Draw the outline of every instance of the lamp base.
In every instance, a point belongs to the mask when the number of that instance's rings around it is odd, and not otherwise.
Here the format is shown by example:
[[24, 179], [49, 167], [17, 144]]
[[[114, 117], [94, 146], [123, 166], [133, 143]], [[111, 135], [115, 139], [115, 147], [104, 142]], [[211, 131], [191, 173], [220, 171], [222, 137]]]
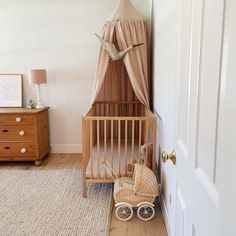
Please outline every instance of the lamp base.
[[44, 108], [45, 106], [41, 103], [40, 94], [40, 86], [38, 83], [36, 89], [37, 87], [37, 103], [36, 108]]
[[36, 107], [37, 109], [42, 108], [46, 107], [45, 106], [41, 104], [43, 103], [37, 103]]

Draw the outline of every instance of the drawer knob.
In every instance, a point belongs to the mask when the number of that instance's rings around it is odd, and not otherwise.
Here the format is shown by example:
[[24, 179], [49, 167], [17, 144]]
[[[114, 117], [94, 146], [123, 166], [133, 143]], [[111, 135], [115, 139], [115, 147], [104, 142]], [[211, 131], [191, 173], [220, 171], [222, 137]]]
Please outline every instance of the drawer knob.
[[22, 155], [23, 154], [27, 152], [27, 149], [26, 148], [22, 148], [21, 151]]
[[20, 136], [24, 136], [25, 135], [25, 131], [21, 130], [19, 133]]
[[19, 123], [22, 121], [21, 117], [16, 117], [16, 122]]

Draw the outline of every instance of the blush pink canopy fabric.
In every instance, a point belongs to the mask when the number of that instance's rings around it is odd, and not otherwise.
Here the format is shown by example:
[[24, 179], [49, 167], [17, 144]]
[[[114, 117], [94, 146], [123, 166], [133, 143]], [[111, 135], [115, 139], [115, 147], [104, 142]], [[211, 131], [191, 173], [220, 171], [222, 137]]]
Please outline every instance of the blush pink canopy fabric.
[[129, 0], [120, 0], [118, 5], [112, 16], [108, 19], [103, 28], [103, 39], [109, 42], [111, 42], [117, 45], [120, 51], [127, 49], [131, 44], [144, 43], [144, 45], [133, 49], [126, 54], [122, 60], [114, 62], [110, 58], [105, 49], [101, 46], [97, 65], [95, 75], [94, 87], [93, 88], [91, 105], [97, 101], [133, 101], [138, 99], [139, 101], [148, 107], [150, 107], [149, 98], [148, 51], [148, 28], [147, 23], [140, 15]]

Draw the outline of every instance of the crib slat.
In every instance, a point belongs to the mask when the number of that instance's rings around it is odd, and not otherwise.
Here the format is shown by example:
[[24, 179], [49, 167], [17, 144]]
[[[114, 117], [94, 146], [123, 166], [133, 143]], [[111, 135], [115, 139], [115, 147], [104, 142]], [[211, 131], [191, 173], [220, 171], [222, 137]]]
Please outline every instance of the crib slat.
[[118, 172], [119, 178], [121, 176], [120, 167], [121, 166], [120, 153], [121, 139], [121, 137], [120, 132], [121, 134], [120, 129], [120, 120], [118, 120]]
[[145, 140], [146, 148], [145, 163], [146, 167], [148, 163], [148, 138], [149, 124], [148, 120], [146, 120], [146, 126], [145, 130], [146, 134], [146, 142]]
[[[107, 128], [106, 124], [107, 124], [106, 120], [104, 120], [104, 159], [106, 162], [107, 158]], [[107, 171], [105, 168], [105, 176], [107, 179]]]
[[141, 142], [142, 128], [142, 122], [140, 119], [139, 124], [139, 143], [138, 150], [139, 148], [138, 153], [138, 159], [139, 161], [137, 162], [141, 163]]
[[156, 149], [156, 124], [157, 126], [156, 121], [156, 120], [157, 119], [153, 118], [152, 134], [152, 142], [153, 146], [152, 153], [152, 169], [155, 173], [156, 167], [155, 159]]
[[[139, 124], [137, 121], [135, 124], [135, 138], [138, 138], [138, 130]], [[137, 117], [139, 115], [138, 110], [138, 104], [135, 104], [135, 116]]]
[[93, 137], [92, 124], [92, 120], [90, 120], [89, 125], [90, 123], [89, 127], [90, 131], [90, 151], [91, 165], [91, 177], [93, 180], [93, 157], [92, 153], [93, 143]]
[[114, 139], [113, 134], [113, 120], [111, 120], [111, 165], [113, 170], [114, 170], [113, 157], [113, 137]]
[[132, 172], [133, 174], [134, 160], [134, 134], [135, 128], [134, 130], [135, 126], [135, 122], [136, 121], [132, 120], [132, 143], [131, 158], [132, 168]]
[[127, 128], [128, 124], [127, 126], [128, 121], [126, 119], [125, 122], [125, 176], [127, 176], [127, 164], [128, 166], [127, 161], [127, 132], [128, 132]]
[[98, 164], [97, 169], [98, 167], [98, 175], [100, 179], [100, 123], [98, 119], [97, 121], [97, 152]]
[[[100, 138], [104, 137], [104, 124], [102, 120], [100, 123]], [[102, 103], [100, 104], [101, 116], [101, 117], [105, 116], [104, 109], [105, 105], [106, 104]]]

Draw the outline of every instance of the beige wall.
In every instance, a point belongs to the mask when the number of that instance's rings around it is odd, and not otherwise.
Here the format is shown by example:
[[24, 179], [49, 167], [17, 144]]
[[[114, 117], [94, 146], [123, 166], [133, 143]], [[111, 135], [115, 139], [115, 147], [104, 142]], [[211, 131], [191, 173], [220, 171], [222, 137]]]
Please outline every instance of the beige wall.
[[[68, 1], [64, 0], [20, 0], [1, 0], [0, 15], [0, 73], [20, 73], [24, 74], [24, 104], [29, 97], [35, 99], [35, 92], [34, 87], [28, 84], [27, 77], [27, 71], [31, 68], [46, 68], [48, 83], [41, 87], [42, 100], [44, 104], [50, 107], [50, 127], [52, 152], [81, 152], [82, 135], [81, 134], [81, 116], [88, 109], [89, 105], [95, 67], [98, 54], [99, 43], [94, 36], [95, 32], [100, 33], [104, 22], [110, 15], [117, 4], [118, 0], [72, 0]], [[150, 21], [150, 4], [151, 0], [142, 1], [138, 0], [131, 0], [134, 4], [145, 17]]]

